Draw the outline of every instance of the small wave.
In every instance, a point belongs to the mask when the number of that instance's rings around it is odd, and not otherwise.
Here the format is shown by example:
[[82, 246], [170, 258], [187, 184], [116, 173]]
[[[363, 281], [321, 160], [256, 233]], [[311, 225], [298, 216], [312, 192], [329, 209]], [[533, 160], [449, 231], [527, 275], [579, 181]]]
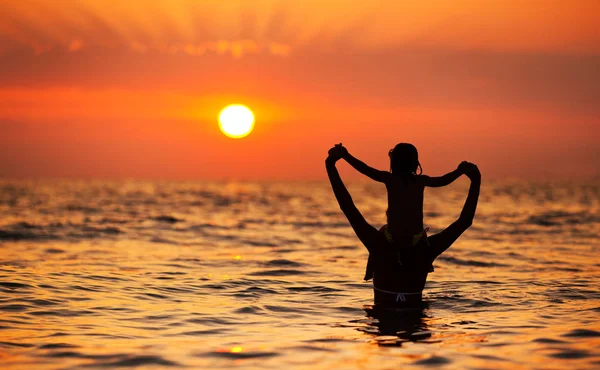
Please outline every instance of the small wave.
[[29, 315], [38, 316], [49, 316], [70, 317], [96, 315], [98, 313], [88, 310], [78, 310], [60, 309], [58, 310], [36, 311], [28, 312]]
[[151, 320], [149, 321], [160, 320], [165, 320], [169, 319], [173, 317], [173, 315], [167, 315], [164, 314], [160, 315], [149, 315], [144, 317], [138, 320], [142, 321]]
[[48, 337], [59, 337], [68, 336], [71, 334], [64, 332], [59, 332], [61, 331], [57, 332], [56, 332], [52, 334], [48, 335]]
[[235, 310], [234, 312], [236, 313], [243, 314], [257, 314], [265, 311], [261, 308], [256, 306], [246, 306]]
[[239, 240], [240, 244], [244, 245], [244, 244], [253, 246], [264, 247], [278, 247], [279, 245], [278, 243], [268, 242], [269, 241], [253, 240]]
[[232, 321], [217, 317], [205, 317], [201, 318], [194, 318], [186, 320], [187, 323], [197, 324], [201, 324], [209, 326], [215, 326], [230, 325], [234, 324], [237, 325], [237, 321]]
[[183, 293], [181, 294], [190, 293], [195, 293], [195, 290], [193, 289], [182, 288], [174, 287], [158, 287], [155, 289], [168, 293]]
[[173, 240], [165, 238], [158, 237], [154, 236], [156, 237], [152, 237], [149, 241], [153, 243], [158, 243], [175, 245], [179, 244], [179, 243]]
[[286, 288], [290, 291], [299, 292], [313, 292], [324, 293], [339, 292], [342, 290], [338, 289], [331, 288], [324, 286], [311, 286], [307, 287], [292, 287]]
[[19, 222], [12, 225], [12, 226], [16, 228], [29, 229], [34, 229], [38, 227], [38, 226], [31, 224], [27, 222]]
[[42, 345], [41, 345], [37, 348], [42, 349], [59, 349], [74, 348], [78, 348], [81, 346], [71, 344], [63, 343], [50, 343]]
[[109, 218], [105, 218], [107, 217], [103, 218], [96, 222], [99, 224], [125, 224], [129, 222], [129, 221], [121, 219]]
[[474, 308], [491, 307], [498, 306], [502, 306], [503, 304], [499, 302], [491, 302], [482, 300], [468, 299], [464, 299], [465, 304], [466, 304], [470, 307]]
[[276, 269], [278, 270], [273, 270], [259, 271], [252, 273], [247, 274], [250, 276], [284, 276], [299, 275], [303, 275], [307, 274], [307, 272], [298, 270], [290, 269]]
[[564, 349], [554, 353], [548, 355], [548, 356], [561, 359], [577, 359], [586, 358], [591, 356], [589, 352], [584, 350], [572, 349]]
[[266, 266], [289, 266], [298, 267], [303, 266], [303, 264], [296, 262], [284, 259], [275, 259], [277, 260], [272, 260], [265, 263]]
[[138, 310], [122, 307], [113, 307], [100, 306], [96, 307], [90, 308], [95, 311], [105, 311], [114, 312], [131, 313], [138, 312]]
[[173, 216], [167, 215], [159, 215], [161, 216], [153, 217], [152, 219], [159, 222], [171, 223], [175, 223], [185, 221], [182, 219], [180, 219]]
[[323, 222], [315, 221], [317, 222], [312, 222], [306, 221], [308, 222], [293, 222], [288, 224], [290, 225], [297, 228], [324, 228], [328, 229], [335, 228], [343, 228], [350, 227], [349, 223], [347, 222]]
[[545, 212], [538, 215], [532, 215], [527, 219], [527, 223], [548, 227], [569, 224], [569, 225], [578, 224], [583, 224], [596, 221], [586, 212], [581, 212], [573, 213], [562, 211], [552, 211], [548, 212]]
[[26, 284], [14, 282], [0, 282], [0, 287], [3, 287], [11, 289], [29, 289], [33, 286]]
[[0, 229], [0, 240], [4, 240], [15, 241], [19, 240], [36, 239], [37, 237], [33, 234], [29, 233], [15, 232], [7, 231]]
[[49, 306], [63, 304], [64, 302], [63, 300], [59, 300], [39, 299], [21, 299], [21, 301], [27, 302], [39, 307]]
[[357, 244], [355, 245], [338, 245], [323, 247], [319, 248], [322, 250], [343, 250], [348, 251], [360, 249], [361, 250], [365, 247], [360, 246]]
[[[25, 241], [32, 240], [37, 241], [60, 240], [64, 240], [70, 237], [75, 238], [93, 238], [124, 234], [124, 231], [116, 227], [111, 226], [105, 227], [96, 227], [85, 224], [82, 225], [72, 224], [53, 223], [41, 226], [39, 225], [33, 225], [25, 222], [22, 222], [10, 225], [5, 225], [0, 228], [0, 241], [4, 240], [9, 241]], [[45, 253], [61, 253], [60, 249], [50, 248]]]
[[501, 285], [505, 283], [497, 281], [496, 281], [478, 280], [471, 280], [470, 282], [474, 284], [485, 285]]
[[22, 293], [23, 290], [34, 288], [30, 285], [20, 283], [16, 283], [8, 281], [0, 281], [0, 291], [4, 292], [5, 293]]
[[547, 344], [556, 344], [565, 343], [565, 341], [549, 338], [537, 338], [533, 340], [533, 342]]
[[439, 356], [433, 356], [426, 359], [418, 360], [413, 363], [413, 364], [417, 365], [432, 366], [439, 366], [451, 363], [452, 361], [449, 359], [445, 357]]
[[314, 339], [304, 340], [304, 342], [309, 343], [341, 343], [343, 342], [352, 343], [353, 341], [349, 339], [339, 338], [335, 338], [331, 337], [333, 338], [322, 338]]
[[455, 257], [445, 256], [439, 256], [438, 259], [452, 264], [464, 266], [488, 267], [504, 267], [508, 265], [494, 262], [487, 262], [475, 260], [463, 260]]
[[506, 362], [510, 361], [508, 359], [504, 359], [500, 357], [491, 355], [472, 355], [472, 357], [489, 361], [501, 361]]
[[153, 293], [144, 293], [143, 292], [144, 296], [138, 296], [139, 298], [144, 299], [152, 298], [161, 299], [166, 299], [170, 298], [164, 295]]
[[211, 335], [221, 334], [229, 330], [225, 329], [206, 329], [208, 330], [204, 330], [188, 331], [179, 333], [174, 335], [198, 336]]
[[93, 207], [85, 206], [87, 205], [75, 204], [68, 204], [64, 209], [71, 212], [93, 213], [98, 213], [99, 209]]
[[89, 292], [100, 292], [105, 291], [105, 289], [101, 287], [84, 286], [80, 285], [72, 285], [68, 287], [71, 289], [72, 289]]
[[257, 287], [250, 287], [242, 291], [242, 293], [246, 293], [263, 294], [275, 294], [278, 292], [277, 291], [270, 289], [263, 288]]
[[[238, 352], [232, 352], [229, 350], [224, 350], [220, 351], [217, 351], [209, 353], [206, 355], [231, 359], [243, 359], [262, 358], [278, 356], [278, 354], [274, 352], [266, 352], [252, 351], [244, 352], [246, 351]], [[207, 354], [203, 354], [199, 356], [203, 356]]]
[[99, 233], [104, 234], [109, 234], [113, 235], [122, 234], [123, 232], [122, 230], [116, 227], [106, 227], [102, 228], [89, 226], [82, 227], [82, 231], [87, 232]]
[[302, 346], [297, 346], [291, 347], [289, 348], [295, 351], [293, 352], [302, 351], [309, 351], [328, 352], [336, 352], [336, 350], [329, 348], [316, 346], [304, 345], [300, 345]]
[[25, 343], [7, 342], [0, 342], [0, 347], [14, 347], [29, 348], [34, 346], [33, 344]]
[[205, 223], [201, 224], [197, 224], [189, 226], [187, 229], [182, 229], [178, 231], [194, 231], [198, 232], [199, 231], [203, 231], [206, 229], [226, 229], [226, 230], [230, 229], [230, 227], [219, 225], [212, 223]]
[[50, 352], [42, 355], [43, 357], [66, 358], [70, 357], [75, 358], [90, 359], [97, 360], [93, 363], [82, 365], [85, 367], [130, 367], [159, 365], [162, 366], [180, 366], [178, 363], [165, 359], [159, 356], [145, 355], [123, 355], [117, 354], [113, 355], [109, 354], [105, 355], [89, 355], [73, 351], [63, 351], [61, 352]]
[[600, 332], [592, 330], [584, 329], [576, 329], [567, 333], [562, 335], [562, 336], [567, 337], [578, 337], [583, 338], [600, 337]]
[[[294, 222], [288, 223], [292, 226], [297, 227], [315, 227], [320, 228], [325, 226], [326, 225], [324, 222], [314, 221], [306, 221], [304, 222]], [[331, 226], [331, 224], [328, 224], [328, 226]]]
[[0, 240], [7, 240], [11, 241], [28, 240], [55, 239], [57, 237], [52, 234], [47, 233], [42, 227], [25, 222], [18, 222], [20, 223], [11, 224], [3, 226], [3, 228], [0, 228]]
[[364, 310], [360, 308], [352, 307], [334, 307], [333, 309], [339, 312], [350, 313], [356, 313], [363, 312]]
[[102, 281], [110, 281], [114, 282], [121, 281], [127, 281], [127, 279], [117, 277], [113, 276], [97, 275], [89, 275], [85, 276], [86, 279]]
[[19, 312], [24, 311], [28, 309], [33, 308], [31, 306], [18, 304], [11, 304], [7, 305], [0, 305], [0, 311], [15, 312]]
[[305, 308], [301, 308], [297, 307], [298, 308], [282, 306], [270, 305], [266, 305], [265, 308], [266, 309], [273, 312], [288, 313], [295, 313], [304, 314], [313, 312], [313, 310]]

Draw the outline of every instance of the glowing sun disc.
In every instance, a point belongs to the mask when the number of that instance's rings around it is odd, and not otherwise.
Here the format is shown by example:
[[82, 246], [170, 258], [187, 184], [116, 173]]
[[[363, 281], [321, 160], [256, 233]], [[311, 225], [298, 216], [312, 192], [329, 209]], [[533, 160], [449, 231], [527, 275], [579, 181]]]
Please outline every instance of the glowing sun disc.
[[250, 134], [254, 127], [255, 118], [253, 113], [247, 106], [239, 104], [232, 104], [224, 108], [219, 115], [219, 126], [222, 132], [227, 136], [231, 138], [241, 138]]

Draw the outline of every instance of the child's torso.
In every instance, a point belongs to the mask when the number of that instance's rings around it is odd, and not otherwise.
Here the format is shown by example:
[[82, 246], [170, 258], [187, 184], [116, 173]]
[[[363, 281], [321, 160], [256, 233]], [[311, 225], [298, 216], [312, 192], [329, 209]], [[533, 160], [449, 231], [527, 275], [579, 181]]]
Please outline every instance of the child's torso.
[[388, 223], [392, 236], [403, 237], [411, 236], [421, 232], [423, 229], [423, 201], [424, 187], [417, 176], [406, 178], [398, 176], [392, 176], [391, 180], [386, 183], [388, 195]]

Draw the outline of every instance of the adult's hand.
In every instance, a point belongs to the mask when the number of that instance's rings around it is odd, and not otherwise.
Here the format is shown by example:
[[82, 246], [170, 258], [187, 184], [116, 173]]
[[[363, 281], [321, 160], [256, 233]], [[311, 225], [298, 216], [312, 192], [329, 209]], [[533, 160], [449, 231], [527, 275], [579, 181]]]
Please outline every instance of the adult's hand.
[[337, 144], [328, 151], [328, 156], [327, 160], [330, 161], [335, 162], [341, 159], [344, 154], [345, 150], [345, 149], [341, 144]]
[[481, 175], [479, 169], [475, 164], [468, 162], [462, 162], [458, 167], [471, 181], [467, 198], [458, 219], [440, 233], [433, 235], [429, 237], [429, 242], [433, 252], [434, 258], [438, 256], [451, 246], [462, 233], [470, 227], [473, 223], [477, 206], [480, 191], [481, 179]]
[[341, 144], [343, 143], [338, 143], [340, 144], [336, 144], [335, 147], [338, 148], [340, 155], [341, 153], [341, 158], [346, 158], [349, 154], [348, 150]]
[[468, 162], [462, 162], [459, 167], [460, 167], [461, 171], [472, 181], [479, 181], [481, 178], [481, 174], [478, 168], [475, 164]]

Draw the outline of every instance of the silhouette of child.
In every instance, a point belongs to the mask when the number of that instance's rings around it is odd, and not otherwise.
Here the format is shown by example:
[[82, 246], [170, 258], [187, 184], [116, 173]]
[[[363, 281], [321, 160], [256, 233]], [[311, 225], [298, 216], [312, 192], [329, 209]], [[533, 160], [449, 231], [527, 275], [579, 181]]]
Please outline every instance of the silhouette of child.
[[[399, 143], [389, 152], [390, 162], [390, 171], [383, 171], [372, 168], [350, 154], [347, 149], [340, 144], [336, 145], [341, 149], [342, 158], [358, 171], [376, 181], [384, 183], [388, 194], [387, 225], [382, 228], [388, 241], [402, 247], [415, 246], [421, 242], [427, 243], [427, 230], [423, 226], [423, 201], [424, 187], [440, 187], [448, 185], [454, 181], [464, 173], [464, 166], [466, 162], [462, 162], [456, 170], [440, 177], [433, 177], [422, 175], [422, 168], [419, 162], [417, 149], [411, 144], [405, 143]], [[368, 265], [365, 280], [370, 279], [369, 267]]]

